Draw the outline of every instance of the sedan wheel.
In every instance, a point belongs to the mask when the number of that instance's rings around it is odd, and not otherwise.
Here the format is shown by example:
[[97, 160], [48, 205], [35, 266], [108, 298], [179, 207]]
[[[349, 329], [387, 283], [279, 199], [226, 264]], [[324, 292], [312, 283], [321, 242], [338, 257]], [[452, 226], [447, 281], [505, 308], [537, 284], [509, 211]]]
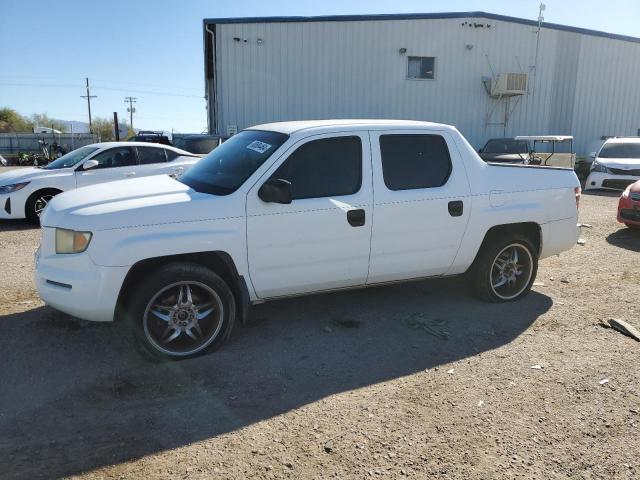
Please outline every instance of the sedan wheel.
[[50, 200], [55, 196], [51, 194], [45, 194], [40, 196], [35, 200], [34, 207], [34, 213], [39, 217], [40, 217], [44, 209], [48, 204]]
[[218, 293], [209, 286], [203, 283], [195, 281], [181, 281], [169, 285], [159, 290], [148, 303], [144, 312], [143, 321], [144, 335], [151, 346], [161, 353], [174, 357], [183, 357], [193, 355], [207, 348], [221, 333], [225, 314], [223, 303]]

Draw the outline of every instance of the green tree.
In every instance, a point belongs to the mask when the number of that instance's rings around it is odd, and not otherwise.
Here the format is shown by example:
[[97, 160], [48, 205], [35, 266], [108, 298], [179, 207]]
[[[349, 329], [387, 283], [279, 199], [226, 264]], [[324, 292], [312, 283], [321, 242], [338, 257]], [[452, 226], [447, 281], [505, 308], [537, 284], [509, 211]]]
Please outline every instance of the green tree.
[[99, 135], [102, 142], [113, 141], [115, 140], [115, 137], [113, 127], [113, 123], [110, 119], [106, 118], [97, 117], [92, 119], [92, 123], [93, 133]]
[[0, 133], [22, 133], [31, 132], [33, 125], [30, 120], [23, 116], [13, 109], [5, 107], [0, 109]]

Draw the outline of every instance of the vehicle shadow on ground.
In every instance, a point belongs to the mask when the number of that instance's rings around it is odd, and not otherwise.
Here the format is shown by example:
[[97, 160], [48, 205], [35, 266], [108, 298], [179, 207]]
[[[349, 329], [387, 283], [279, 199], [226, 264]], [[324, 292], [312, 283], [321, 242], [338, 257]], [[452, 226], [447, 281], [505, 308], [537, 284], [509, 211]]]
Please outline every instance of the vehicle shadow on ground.
[[640, 229], [634, 229], [623, 227], [612, 233], [606, 237], [607, 242], [611, 245], [636, 252], [640, 252]]
[[222, 350], [202, 357], [178, 362], [155, 363], [134, 349], [122, 324], [99, 324], [75, 320], [45, 307], [1, 317], [0, 351], [4, 357], [0, 378], [0, 457], [4, 478], [58, 477], [80, 473], [211, 438], [286, 412], [335, 394], [405, 376], [494, 349], [511, 342], [552, 306], [552, 299], [534, 291], [522, 301], [505, 304], [484, 304], [465, 295], [460, 279], [446, 279], [279, 301], [257, 306], [251, 311], [252, 325], [237, 330]]
[[16, 231], [37, 229], [40, 227], [32, 224], [25, 220], [0, 220], [0, 232]]

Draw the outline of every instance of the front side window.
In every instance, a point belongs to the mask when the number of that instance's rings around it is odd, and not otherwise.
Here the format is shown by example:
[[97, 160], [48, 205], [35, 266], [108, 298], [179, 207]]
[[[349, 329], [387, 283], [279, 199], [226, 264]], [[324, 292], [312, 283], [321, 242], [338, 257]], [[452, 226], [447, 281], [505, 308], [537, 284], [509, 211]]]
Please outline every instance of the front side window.
[[215, 149], [197, 163], [178, 179], [179, 181], [199, 192], [217, 195], [227, 195], [234, 192], [288, 139], [288, 135], [279, 132], [250, 130], [244, 130], [231, 138]]
[[405, 190], [440, 187], [446, 183], [452, 170], [450, 155], [444, 138], [439, 135], [419, 134], [380, 135], [380, 144], [383, 174], [385, 184], [391, 190]]
[[134, 152], [131, 147], [117, 147], [99, 153], [91, 159], [98, 161], [97, 169], [112, 168], [131, 166], [136, 165], [136, 160]]
[[360, 190], [362, 175], [362, 144], [359, 136], [347, 136], [314, 140], [306, 143], [293, 152], [271, 177], [291, 181], [292, 200], [300, 199], [341, 196], [353, 194]]
[[598, 155], [599, 158], [609, 158], [640, 159], [640, 143], [605, 143]]
[[161, 148], [149, 147], [136, 147], [138, 154], [138, 160], [141, 165], [163, 163], [167, 161], [165, 149]]
[[98, 147], [85, 146], [72, 151], [66, 154], [44, 167], [45, 169], [52, 170], [56, 169], [69, 168], [74, 166], [86, 158], [97, 150], [98, 150]]
[[417, 57], [409, 56], [408, 59], [408, 79], [435, 79], [435, 57]]
[[167, 157], [167, 161], [171, 162], [172, 161], [179, 157], [180, 155], [179, 153], [174, 151], [174, 150], [165, 149], [165, 153]]

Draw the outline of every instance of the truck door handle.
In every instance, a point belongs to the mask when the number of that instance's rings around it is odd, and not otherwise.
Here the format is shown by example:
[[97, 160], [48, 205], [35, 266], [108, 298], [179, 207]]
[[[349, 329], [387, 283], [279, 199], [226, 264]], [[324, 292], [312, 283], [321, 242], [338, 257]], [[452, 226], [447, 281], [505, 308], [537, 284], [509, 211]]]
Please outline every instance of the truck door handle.
[[347, 211], [347, 219], [350, 225], [354, 227], [365, 226], [365, 209], [355, 209]]
[[136, 173], [134, 172], [128, 172], [124, 175], [127, 177], [132, 177], [136, 175]]
[[462, 201], [456, 200], [458, 201], [452, 201], [448, 203], [448, 210], [450, 215], [454, 217], [462, 216], [463, 212], [463, 201]]

